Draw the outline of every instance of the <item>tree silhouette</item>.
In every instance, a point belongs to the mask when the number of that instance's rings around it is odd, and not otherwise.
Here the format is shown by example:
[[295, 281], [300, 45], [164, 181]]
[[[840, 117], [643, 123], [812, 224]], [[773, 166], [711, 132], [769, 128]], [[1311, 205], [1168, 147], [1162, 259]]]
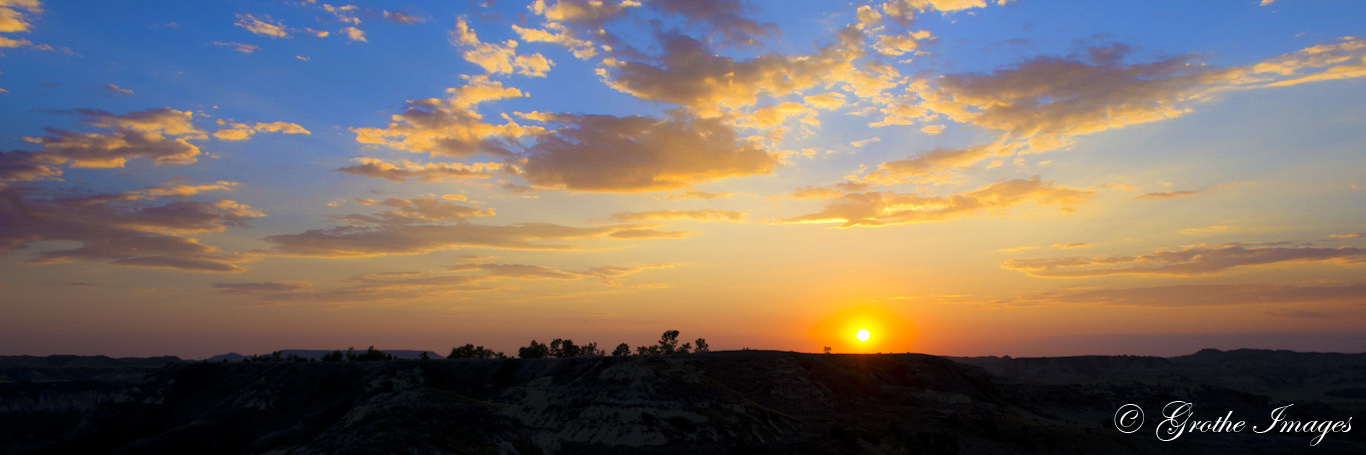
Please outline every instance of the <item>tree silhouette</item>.
[[693, 352], [701, 353], [705, 352], [709, 352], [709, 346], [704, 338], [697, 338], [695, 341], [695, 351]]
[[573, 340], [555, 338], [549, 345], [549, 353], [551, 357], [559, 358], [576, 357], [580, 356], [580, 347], [574, 344]]
[[540, 343], [533, 339], [529, 345], [525, 347], [519, 348], [518, 357], [526, 359], [535, 358], [547, 358], [550, 354], [550, 349], [546, 344]]
[[677, 342], [679, 334], [679, 331], [675, 330], [668, 330], [663, 333], [658, 343], [659, 344], [661, 353], [666, 354], [666, 355], [675, 353], [677, 349]]
[[320, 359], [325, 362], [334, 362], [341, 361], [345, 359], [344, 354], [339, 350], [334, 350], [332, 353], [326, 354]]
[[612, 356], [629, 356], [631, 352], [630, 346], [625, 343], [620, 343], [615, 349], [612, 353]]
[[376, 349], [372, 346], [370, 346], [365, 353], [360, 354], [353, 357], [354, 360], [363, 362], [368, 361], [374, 361], [393, 360], [392, 356], [387, 354], [382, 351]]
[[452, 348], [451, 353], [446, 357], [449, 359], [479, 359], [502, 358], [506, 358], [505, 354], [493, 350], [467, 343], [466, 345]]

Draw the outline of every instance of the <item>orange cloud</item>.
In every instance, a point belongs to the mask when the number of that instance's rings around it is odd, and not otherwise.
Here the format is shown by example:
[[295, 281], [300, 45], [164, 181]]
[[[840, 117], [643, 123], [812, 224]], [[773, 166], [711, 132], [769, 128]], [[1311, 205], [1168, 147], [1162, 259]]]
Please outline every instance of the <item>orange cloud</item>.
[[1172, 192], [1166, 192], [1146, 193], [1136, 197], [1136, 199], [1145, 200], [1182, 198], [1191, 197], [1197, 195], [1200, 191], [1176, 191]]
[[684, 238], [693, 233], [690, 231], [669, 231], [653, 229], [624, 229], [610, 233], [609, 237], [620, 239], [673, 239]]
[[868, 75], [853, 64], [854, 60], [864, 56], [857, 29], [849, 28], [839, 33], [839, 43], [824, 47], [814, 55], [789, 57], [771, 54], [741, 61], [718, 55], [703, 43], [687, 36], [675, 34], [660, 36], [664, 52], [655, 63], [613, 60], [605, 69], [606, 80], [613, 88], [646, 100], [662, 101], [686, 107], [703, 117], [716, 117], [724, 110], [733, 110], [757, 104], [760, 95], [780, 97], [820, 85], [846, 84], [861, 96], [872, 96], [885, 87], [882, 77]]
[[746, 5], [739, 0], [690, 0], [682, 1], [649, 2], [648, 5], [666, 14], [682, 16], [688, 23], [702, 25], [709, 36], [720, 36], [724, 43], [742, 45], [757, 45], [757, 38], [778, 33], [778, 28], [773, 24], [760, 23], [746, 16]]
[[1058, 186], [1051, 182], [1043, 182], [1036, 176], [1029, 179], [1018, 179], [995, 183], [974, 191], [947, 196], [924, 196], [873, 191], [846, 194], [830, 201], [824, 209], [818, 212], [782, 220], [789, 223], [841, 223], [841, 228], [861, 226], [878, 226], [935, 221], [970, 215], [987, 210], [1001, 210], [1029, 202], [1045, 205], [1052, 204], [1074, 204], [1085, 202], [1095, 192]]
[[709, 192], [692, 190], [689, 190], [678, 193], [676, 193], [663, 196], [664, 199], [674, 200], [697, 199], [709, 200], [719, 198], [728, 198], [734, 196], [736, 193], [728, 192]]
[[485, 123], [482, 116], [473, 110], [474, 106], [485, 102], [524, 96], [523, 92], [482, 76], [466, 77], [466, 84], [460, 87], [447, 89], [448, 97], [443, 99], [436, 98], [409, 100], [405, 113], [393, 115], [387, 128], [352, 128], [358, 143], [380, 145], [411, 152], [462, 157], [482, 153], [504, 155], [508, 153], [498, 139], [510, 140], [528, 135], [541, 134], [545, 130], [535, 127], [523, 127], [510, 120], [501, 126]]
[[278, 303], [321, 303], [411, 300], [447, 296], [454, 294], [495, 290], [498, 282], [510, 280], [557, 280], [570, 282], [591, 280], [603, 285], [622, 286], [622, 278], [648, 269], [670, 267], [669, 265], [621, 266], [604, 266], [575, 270], [536, 265], [503, 263], [467, 263], [449, 267], [442, 271], [390, 272], [357, 275], [341, 281], [340, 286], [318, 290], [314, 283], [298, 282], [262, 282], [216, 283], [212, 286], [218, 293], [251, 297], [264, 301]]
[[9, 152], [0, 152], [0, 191], [5, 188], [7, 182], [20, 182], [58, 179], [62, 174], [61, 168], [46, 163], [37, 153], [22, 151], [13, 151]]
[[415, 179], [425, 182], [438, 181], [445, 178], [488, 178], [494, 176], [496, 172], [504, 168], [501, 163], [476, 163], [472, 164], [454, 163], [434, 163], [418, 164], [404, 159], [397, 164], [388, 163], [374, 158], [360, 157], [352, 160], [358, 164], [334, 170], [336, 171], [354, 175], [386, 179], [397, 182], [402, 182], [408, 179]]
[[80, 133], [49, 128], [49, 136], [22, 138], [26, 141], [42, 146], [41, 158], [49, 162], [77, 167], [100, 168], [123, 167], [127, 160], [137, 158], [151, 159], [156, 165], [182, 165], [196, 162], [201, 152], [199, 148], [187, 141], [206, 138], [206, 134], [192, 124], [192, 112], [161, 108], [119, 115], [93, 109], [77, 109], [70, 112], [84, 117], [83, 123], [106, 130], [92, 133]]
[[1215, 274], [1232, 268], [1282, 263], [1323, 262], [1350, 264], [1366, 261], [1366, 250], [1355, 248], [1319, 248], [1310, 246], [1292, 247], [1255, 245], [1234, 243], [1219, 246], [1195, 245], [1171, 251], [1157, 251], [1151, 254], [1135, 256], [1107, 256], [1028, 259], [1014, 259], [1003, 264], [1003, 268], [1019, 271], [1035, 277], [1059, 277], [1063, 278], [1126, 275], [1192, 276]]
[[282, 22], [276, 21], [271, 21], [268, 17], [263, 20], [256, 17], [250, 14], [236, 14], [237, 21], [233, 24], [244, 29], [254, 34], [274, 38], [288, 38], [290, 35], [288, 28], [284, 26]]
[[403, 199], [390, 197], [379, 204], [393, 209], [372, 215], [366, 214], [352, 214], [336, 218], [354, 225], [402, 225], [448, 221], [460, 221], [472, 217], [488, 217], [496, 215], [493, 209], [482, 209], [475, 207], [447, 202], [447, 198], [423, 198]]
[[455, 29], [451, 31], [452, 43], [467, 48], [463, 55], [466, 60], [479, 66], [490, 74], [507, 74], [514, 73], [536, 77], [545, 77], [554, 63], [539, 53], [520, 55], [516, 54], [517, 40], [508, 40], [502, 44], [481, 42], [474, 31], [469, 27], [465, 17], [460, 15]]
[[770, 173], [778, 163], [775, 156], [740, 141], [734, 132], [716, 119], [693, 118], [676, 115], [668, 118], [556, 115], [552, 120], [565, 125], [552, 135], [542, 136], [527, 152], [523, 178], [533, 186], [581, 191], [630, 192], [673, 190], [720, 178]]
[[158, 198], [171, 196], [180, 197], [212, 189], [230, 189], [233, 182], [220, 182], [212, 185], [174, 185], [122, 193], [42, 199], [22, 191], [13, 190], [0, 209], [0, 253], [7, 253], [36, 242], [53, 241], [71, 241], [79, 244], [76, 248], [45, 250], [28, 261], [34, 263], [47, 263], [77, 260], [107, 261], [121, 265], [170, 268], [206, 272], [229, 272], [241, 270], [233, 263], [242, 261], [242, 256], [222, 252], [186, 234], [221, 231], [230, 226], [244, 226], [244, 220], [265, 216], [250, 206], [229, 200], [206, 202], [182, 200], [159, 204], [149, 202]]
[[656, 220], [688, 219], [702, 221], [729, 221], [738, 222], [744, 220], [744, 213], [736, 211], [709, 209], [699, 210], [660, 210], [640, 212], [621, 212], [612, 214], [611, 219], [619, 221], [628, 222]]
[[[31, 32], [32, 22], [32, 15], [42, 14], [41, 3], [37, 0], [0, 0], [0, 33], [24, 33]], [[0, 48], [12, 48], [32, 44], [31, 42], [25, 39], [0, 36]]]
[[1068, 304], [1140, 307], [1198, 307], [1323, 302], [1356, 303], [1366, 302], [1366, 284], [1349, 284], [1287, 285], [1251, 283], [1247, 284], [1208, 284], [1174, 285], [1110, 289], [1069, 289], [1043, 292], [1001, 300], [994, 303], [1012, 305]]
[[300, 125], [293, 123], [280, 121], [272, 122], [259, 122], [252, 125], [232, 122], [231, 118], [227, 120], [219, 119], [216, 124], [225, 127], [212, 134], [215, 139], [223, 141], [241, 141], [250, 139], [254, 134], [263, 132], [270, 133], [309, 135], [312, 133]]

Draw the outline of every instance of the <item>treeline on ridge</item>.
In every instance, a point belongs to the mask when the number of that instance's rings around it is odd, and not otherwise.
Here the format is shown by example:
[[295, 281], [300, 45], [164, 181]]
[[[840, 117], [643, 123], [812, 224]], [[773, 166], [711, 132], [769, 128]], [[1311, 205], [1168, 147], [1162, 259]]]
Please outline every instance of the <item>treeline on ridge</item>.
[[[607, 352], [594, 342], [578, 345], [570, 339], [557, 338], [547, 343], [542, 343], [533, 339], [528, 345], [518, 349], [517, 357], [525, 359], [542, 358], [561, 358], [606, 356]], [[698, 338], [693, 342], [683, 342], [680, 346], [678, 337], [681, 333], [677, 330], [669, 330], [664, 332], [655, 344], [635, 347], [634, 355], [672, 355], [709, 352], [709, 346], [704, 338]], [[358, 362], [392, 360], [393, 356], [371, 346], [363, 352], [357, 352], [353, 347], [345, 351], [336, 350], [321, 357], [322, 362], [354, 361]], [[505, 354], [480, 345], [466, 344], [452, 348], [446, 359], [506, 359], [510, 357]], [[292, 353], [287, 354], [282, 351], [276, 351], [267, 355], [254, 355], [246, 357], [243, 361], [249, 363], [274, 362], [307, 362], [312, 360]], [[613, 349], [610, 356], [628, 356], [633, 355], [631, 347], [623, 341]], [[422, 352], [419, 358], [423, 360], [431, 359], [427, 352]]]

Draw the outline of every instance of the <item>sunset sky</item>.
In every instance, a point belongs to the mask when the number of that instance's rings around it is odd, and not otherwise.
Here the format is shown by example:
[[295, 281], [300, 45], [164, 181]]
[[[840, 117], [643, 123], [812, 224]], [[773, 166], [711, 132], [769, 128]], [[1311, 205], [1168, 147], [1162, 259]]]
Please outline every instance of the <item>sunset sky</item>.
[[533, 338], [641, 346], [676, 328], [684, 341], [704, 336], [714, 349], [925, 353], [947, 355], [1189, 354], [1206, 347], [1362, 352], [1366, 342], [1366, 2], [1297, 0], [1177, 1], [896, 0], [871, 2], [699, 0], [411, 2], [233, 1], [64, 2], [0, 0], [0, 354], [175, 355], [188, 358], [289, 349], [448, 349], [469, 342], [512, 353]]

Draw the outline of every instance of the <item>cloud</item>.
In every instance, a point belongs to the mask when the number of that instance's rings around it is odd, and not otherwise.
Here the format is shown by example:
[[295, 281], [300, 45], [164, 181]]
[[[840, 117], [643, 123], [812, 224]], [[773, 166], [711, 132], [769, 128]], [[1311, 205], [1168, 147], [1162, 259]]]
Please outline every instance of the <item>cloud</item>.
[[[1320, 44], [1244, 66], [1218, 67], [1199, 62], [1196, 55], [1179, 55], [1142, 62], [1129, 62], [1132, 49], [1122, 43], [1093, 47], [1081, 53], [1064, 57], [1040, 56], [986, 73], [947, 74], [935, 79], [923, 78], [910, 82], [905, 95], [876, 108], [884, 117], [869, 126], [910, 125], [945, 119], [1002, 132], [988, 148], [973, 147], [952, 150], [938, 149], [925, 155], [942, 161], [910, 159], [899, 163], [911, 165], [912, 177], [937, 175], [951, 168], [964, 168], [980, 160], [1021, 153], [1038, 153], [1069, 147], [1075, 137], [1123, 127], [1178, 117], [1192, 110], [1189, 106], [1214, 99], [1221, 92], [1279, 87], [1326, 80], [1366, 77], [1366, 41], [1353, 37], [1343, 37], [1333, 43]], [[949, 9], [980, 2], [961, 2]]]
[[212, 189], [229, 189], [233, 182], [220, 182], [212, 185], [172, 185], [122, 193], [46, 198], [31, 197], [30, 193], [15, 189], [5, 190], [5, 200], [0, 203], [0, 253], [8, 253], [38, 242], [59, 241], [75, 242], [80, 245], [69, 249], [49, 249], [36, 253], [29, 263], [47, 263], [77, 260], [106, 261], [120, 265], [169, 268], [206, 272], [229, 272], [241, 270], [234, 263], [244, 259], [238, 255], [223, 253], [216, 248], [201, 243], [189, 234], [221, 231], [231, 226], [243, 226], [246, 220], [265, 215], [251, 207], [231, 200], [208, 202], [180, 200], [158, 204], [152, 201], [162, 197], [191, 195]]
[[231, 47], [234, 51], [245, 54], [250, 54], [257, 51], [261, 48], [256, 45], [247, 44], [235, 42], [212, 42], [211, 44], [216, 46]]
[[843, 84], [860, 96], [874, 96], [885, 87], [883, 78], [866, 74], [852, 63], [864, 55], [857, 29], [847, 28], [839, 33], [838, 43], [824, 47], [813, 55], [801, 56], [764, 55], [748, 60], [738, 60], [718, 55], [702, 42], [687, 36], [676, 34], [661, 34], [663, 54], [652, 61], [627, 61], [612, 59], [605, 69], [604, 76], [611, 87], [645, 100], [661, 101], [683, 106], [704, 117], [716, 117], [724, 111], [738, 109], [756, 104], [762, 94], [778, 98], [820, 85]]
[[340, 224], [324, 229], [315, 229], [296, 234], [273, 235], [264, 239], [275, 247], [258, 253], [267, 255], [317, 257], [369, 257], [391, 255], [409, 255], [463, 248], [485, 248], [523, 250], [574, 250], [582, 247], [561, 241], [615, 238], [642, 238], [631, 233], [616, 235], [621, 232], [644, 229], [650, 226], [630, 224], [583, 227], [575, 227], [546, 223], [528, 223], [508, 225], [482, 225], [469, 223], [468, 218], [494, 216], [494, 210], [449, 202], [462, 197], [448, 197], [403, 199], [391, 197], [380, 203], [366, 203], [389, 209], [369, 214], [352, 214], [333, 218]]
[[1241, 84], [1252, 88], [1283, 87], [1315, 82], [1366, 77], [1366, 40], [1351, 36], [1343, 36], [1335, 43], [1318, 44], [1262, 61], [1250, 67], [1240, 68]]
[[32, 44], [32, 42], [28, 40], [20, 38], [12, 38], [4, 36], [0, 36], [0, 48], [11, 48], [23, 46]]
[[619, 239], [673, 239], [684, 238], [693, 233], [690, 231], [670, 231], [651, 229], [624, 229], [610, 233], [608, 237]]
[[555, 115], [550, 120], [563, 126], [550, 135], [542, 136], [527, 150], [523, 177], [533, 186], [581, 191], [632, 192], [673, 190], [716, 179], [770, 173], [778, 163], [776, 157], [740, 140], [733, 131], [718, 120], [675, 115], [665, 118], [631, 116], [621, 117], [602, 115]]
[[797, 102], [785, 102], [774, 105], [761, 107], [737, 119], [735, 125], [742, 127], [766, 130], [787, 122], [789, 119], [798, 118], [802, 124], [818, 127], [820, 123], [817, 117], [817, 111]]
[[733, 197], [736, 193], [728, 192], [710, 192], [691, 190], [688, 190], [677, 193], [662, 196], [662, 198], [672, 200], [700, 199], [707, 200], [721, 198], [726, 198]]
[[22, 151], [12, 151], [10, 152], [0, 152], [0, 190], [4, 190], [7, 183], [59, 179], [62, 174], [61, 168], [47, 163], [37, 153]]
[[347, 26], [338, 31], [351, 42], [368, 42], [364, 31], [352, 26]]
[[[839, 197], [846, 193], [850, 193], [866, 191], [870, 185], [859, 182], [843, 182], [827, 187], [821, 187], [807, 186], [798, 188], [786, 196], [795, 199], [831, 199]], [[776, 199], [781, 198], [781, 196], [776, 196], [769, 199]]]
[[[1278, 304], [1322, 302], [1366, 302], [1366, 284], [1330, 284], [1296, 285], [1258, 284], [1207, 284], [1173, 285], [1109, 289], [1069, 289], [1043, 292], [1002, 300], [995, 303], [1021, 305], [1060, 304], [1168, 308]], [[1293, 317], [1302, 310], [1281, 310], [1268, 311], [1268, 315], [1288, 317]]]
[[457, 224], [438, 224], [362, 226], [350, 225], [311, 230], [298, 234], [275, 235], [264, 239], [274, 245], [272, 253], [287, 256], [330, 257], [368, 257], [388, 255], [408, 255], [462, 248], [485, 248], [527, 250], [569, 250], [579, 248], [573, 245], [552, 242], [564, 240], [601, 238], [624, 229], [620, 227], [574, 227], [545, 223], [533, 223], [509, 225], [481, 225], [461, 223]]
[[566, 47], [577, 58], [583, 60], [591, 59], [597, 55], [594, 44], [590, 41], [575, 37], [569, 29], [562, 24], [551, 22], [545, 24], [545, 29], [524, 28], [515, 24], [511, 26], [521, 39], [527, 42], [540, 42], [556, 44]]
[[909, 32], [904, 35], [883, 35], [879, 37], [874, 47], [880, 54], [890, 56], [899, 56], [917, 51], [920, 47], [920, 42], [934, 39], [934, 37], [930, 32], [923, 30]]
[[451, 31], [452, 43], [469, 49], [462, 54], [466, 60], [479, 66], [490, 74], [507, 74], [514, 73], [535, 77], [545, 77], [553, 64], [551, 60], [538, 53], [520, 55], [516, 54], [517, 40], [508, 40], [501, 44], [481, 42], [474, 31], [468, 25], [464, 16], [459, 16], [455, 30]]
[[103, 84], [103, 88], [107, 90], [107, 95], [113, 97], [131, 95], [135, 92], [132, 90], [123, 88], [111, 83], [107, 83]]
[[213, 288], [220, 294], [251, 297], [262, 301], [278, 303], [323, 303], [389, 301], [412, 301], [417, 299], [441, 297], [462, 293], [493, 291], [498, 282], [528, 280], [558, 280], [568, 282], [594, 281], [606, 286], [620, 286], [624, 277], [649, 269], [667, 267], [671, 265], [617, 266], [603, 266], [575, 270], [537, 265], [502, 263], [467, 263], [453, 266], [441, 271], [418, 271], [373, 273], [353, 276], [328, 289], [319, 289], [314, 283], [298, 282], [268, 282], [214, 283]]
[[241, 141], [250, 139], [255, 133], [278, 133], [287, 134], [310, 135], [311, 132], [299, 125], [294, 123], [280, 121], [272, 122], [259, 122], [252, 125], [234, 122], [230, 119], [226, 120], [218, 119], [217, 124], [224, 127], [212, 134], [215, 139], [223, 141]]
[[276, 21], [271, 21], [268, 17], [263, 20], [250, 14], [236, 14], [236, 22], [233, 24], [244, 29], [254, 34], [274, 38], [288, 38], [290, 35], [289, 31], [282, 22]]
[[659, 210], [640, 212], [621, 212], [612, 214], [611, 219], [624, 222], [632, 222], [654, 220], [688, 219], [702, 221], [729, 221], [738, 222], [744, 220], [744, 213], [736, 211], [709, 209], [699, 210]]
[[1267, 316], [1285, 318], [1326, 318], [1331, 317], [1331, 315], [1323, 312], [1304, 310], [1281, 309], [1279, 310], [1273, 310], [1263, 313]]
[[503, 155], [508, 153], [499, 140], [512, 140], [520, 137], [545, 133], [544, 129], [537, 127], [524, 127], [510, 120], [501, 125], [485, 123], [482, 115], [472, 110], [476, 105], [490, 101], [523, 97], [524, 93], [515, 88], [503, 86], [501, 82], [491, 81], [485, 76], [465, 76], [466, 84], [460, 87], [446, 89], [449, 97], [407, 100], [407, 108], [403, 113], [394, 115], [387, 128], [352, 128], [358, 142], [365, 144], [381, 145], [417, 153], [463, 157], [480, 153]]
[[83, 117], [83, 123], [105, 130], [91, 133], [80, 133], [48, 128], [48, 136], [22, 138], [28, 142], [42, 145], [41, 158], [54, 164], [68, 164], [73, 167], [103, 168], [123, 167], [127, 160], [141, 158], [152, 160], [156, 165], [182, 165], [196, 162], [201, 152], [199, 148], [187, 141], [206, 138], [205, 133], [192, 125], [192, 113], [168, 108], [160, 108], [118, 115], [99, 110], [79, 109], [70, 112]]
[[1216, 246], [1200, 244], [1169, 251], [1160, 250], [1148, 255], [1047, 258], [1037, 259], [1014, 259], [1003, 264], [1003, 268], [1019, 271], [1031, 276], [1066, 278], [1120, 275], [1196, 276], [1216, 274], [1232, 268], [1287, 263], [1321, 262], [1343, 264], [1353, 264], [1366, 261], [1366, 250], [1355, 248], [1321, 248], [1309, 246], [1294, 247], [1255, 245], [1234, 243]]
[[1362, 238], [1366, 237], [1366, 233], [1351, 233], [1347, 234], [1331, 234], [1330, 238], [1336, 239], [1355, 238]]
[[1239, 229], [1238, 227], [1222, 225], [1212, 225], [1214, 226], [1191, 228], [1184, 229], [1180, 231], [1181, 234], [1190, 235], [1204, 235], [1216, 233], [1230, 232]]
[[[928, 11], [939, 11], [943, 13], [948, 13], [978, 8], [984, 8], [988, 6], [988, 1], [984, 0], [890, 0], [881, 4], [881, 9], [886, 16], [900, 23], [909, 25], [916, 15]], [[1011, 0], [998, 0], [993, 3], [1003, 6]]]
[[1095, 191], [1073, 189], [1056, 185], [1052, 182], [1043, 182], [1036, 176], [1029, 179], [1017, 179], [995, 183], [970, 192], [944, 196], [925, 196], [874, 191], [848, 193], [829, 201], [822, 211], [783, 220], [788, 223], [841, 223], [841, 228], [864, 226], [870, 227], [921, 222], [938, 221], [975, 214], [982, 211], [1007, 209], [1028, 202], [1044, 205], [1077, 204], [1089, 199]]
[[1094, 245], [1090, 243], [1069, 243], [1067, 244], [1053, 244], [1052, 247], [1054, 248], [1067, 249], [1086, 248]]
[[592, 25], [598, 25], [624, 14], [626, 8], [640, 6], [639, 2], [628, 0], [619, 1], [585, 0], [554, 0], [550, 2], [543, 0], [536, 0], [530, 7], [531, 11], [550, 21]]
[[151, 187], [138, 190], [122, 192], [121, 200], [148, 200], [166, 197], [187, 197], [210, 191], [231, 191], [240, 183], [229, 181], [218, 181], [213, 183], [199, 184], [190, 184], [182, 183], [178, 180], [173, 180], [161, 186]]
[[524, 279], [578, 279], [577, 275], [549, 267], [533, 265], [517, 264], [473, 263], [469, 263], [448, 267], [448, 271], [458, 272], [469, 271], [479, 271], [486, 272], [488, 276]]
[[846, 103], [845, 95], [839, 92], [827, 92], [827, 93], [805, 96], [803, 100], [805, 104], [819, 110], [829, 110], [841, 107]]
[[722, 37], [724, 43], [749, 46], [757, 44], [757, 38], [774, 34], [780, 31], [776, 25], [758, 22], [745, 16], [748, 8], [739, 0], [690, 0], [682, 1], [648, 2], [649, 6], [667, 14], [680, 15], [689, 23], [702, 26], [708, 35]]
[[[37, 0], [0, 0], [0, 33], [26, 33], [32, 31], [32, 15], [42, 14], [41, 3]], [[28, 40], [23, 39], [0, 36], [0, 48], [11, 48], [31, 44]]]
[[419, 16], [411, 15], [397, 11], [384, 10], [382, 13], [382, 17], [392, 22], [404, 25], [412, 25], [426, 22], [425, 18]]
[[358, 164], [334, 170], [334, 171], [355, 175], [385, 179], [398, 182], [414, 179], [425, 182], [433, 182], [448, 178], [490, 178], [503, 168], [502, 163], [476, 163], [472, 164], [454, 163], [434, 163], [418, 164], [404, 159], [397, 164], [388, 163], [378, 159], [361, 157], [352, 160]]
[[1186, 112], [1180, 104], [1205, 97], [1207, 86], [1228, 82], [1234, 71], [1195, 64], [1192, 56], [1176, 56], [1145, 63], [1125, 64], [1124, 57], [1131, 51], [1127, 46], [1116, 44], [1106, 47], [1092, 47], [1084, 58], [1037, 57], [1010, 68], [999, 69], [990, 73], [949, 74], [939, 78], [938, 87], [920, 93], [924, 100], [922, 106], [956, 121], [1007, 132], [1015, 138], [1033, 141], [1032, 147], [1042, 150], [1059, 147], [1069, 137], [1179, 116]]
[[461, 221], [471, 217], [488, 217], [496, 215], [493, 209], [481, 209], [477, 207], [452, 203], [443, 198], [423, 198], [403, 199], [390, 197], [378, 204], [392, 209], [375, 214], [352, 214], [336, 218], [354, 226], [371, 225], [406, 225], [452, 221]]
[[480, 284], [481, 278], [473, 276], [444, 274], [429, 272], [401, 272], [360, 275], [341, 281], [341, 285], [328, 289], [318, 289], [314, 283], [300, 282], [268, 282], [214, 283], [213, 288], [220, 294], [243, 297], [265, 302], [302, 304], [306, 303], [327, 304], [365, 302], [406, 301], [451, 295], [455, 293], [489, 291], [490, 287]]
[[245, 294], [276, 293], [290, 293], [306, 291], [312, 289], [312, 283], [304, 282], [242, 282], [238, 283], [213, 283], [212, 288], [216, 291], [223, 294], [232, 294], [236, 295]]
[[881, 184], [916, 183], [931, 183], [941, 180], [950, 175], [951, 171], [963, 169], [991, 157], [1005, 156], [1015, 152], [997, 143], [960, 148], [938, 148], [921, 153], [915, 157], [881, 163], [875, 170], [869, 172], [861, 178], [866, 181]]
[[1185, 198], [1197, 195], [1200, 191], [1176, 191], [1172, 192], [1164, 192], [1146, 193], [1136, 197], [1136, 199], [1144, 200], [1163, 199]]

